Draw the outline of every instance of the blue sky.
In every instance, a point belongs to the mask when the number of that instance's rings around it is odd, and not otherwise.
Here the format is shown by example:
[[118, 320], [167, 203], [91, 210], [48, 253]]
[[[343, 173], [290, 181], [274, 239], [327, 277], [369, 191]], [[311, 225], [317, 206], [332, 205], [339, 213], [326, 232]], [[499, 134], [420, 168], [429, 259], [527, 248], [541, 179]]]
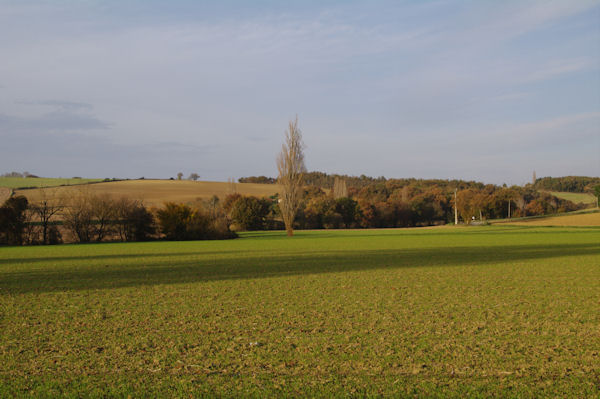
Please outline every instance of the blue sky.
[[287, 122], [297, 114], [306, 145], [306, 162], [309, 170], [370, 176], [473, 179], [490, 183], [524, 184], [535, 170], [538, 176], [600, 175], [600, 1], [340, 1], [336, 2], [226, 1], [0, 1], [0, 173], [15, 170], [55, 177], [168, 177], [196, 172], [205, 180], [223, 180], [251, 175], [276, 176], [275, 158], [281, 146]]

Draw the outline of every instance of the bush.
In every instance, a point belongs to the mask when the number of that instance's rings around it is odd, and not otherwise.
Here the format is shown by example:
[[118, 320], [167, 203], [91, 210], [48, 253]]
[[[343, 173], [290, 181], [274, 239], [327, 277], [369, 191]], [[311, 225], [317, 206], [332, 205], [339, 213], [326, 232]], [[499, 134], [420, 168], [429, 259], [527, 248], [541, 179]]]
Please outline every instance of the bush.
[[167, 240], [181, 241], [186, 240], [198, 240], [235, 238], [237, 235], [229, 230], [227, 221], [220, 217], [213, 219], [206, 213], [199, 209], [193, 209], [185, 204], [166, 203], [164, 207], [156, 212], [157, 217], [160, 230]]
[[63, 242], [62, 235], [60, 231], [56, 225], [50, 225], [47, 234], [48, 234], [47, 241], [48, 244], [51, 245], [61, 244]]
[[254, 197], [244, 196], [237, 199], [232, 205], [230, 214], [233, 222], [242, 230], [260, 230], [265, 228], [266, 219], [269, 214], [271, 205], [270, 201], [265, 199], [261, 199]]
[[222, 203], [222, 207], [224, 211], [224, 212], [228, 213], [230, 212], [232, 208], [234, 203], [241, 198], [242, 198], [242, 195], [238, 193], [232, 193], [227, 195]]
[[116, 213], [116, 229], [120, 239], [123, 241], [146, 241], [150, 240], [156, 231], [154, 224], [154, 217], [143, 205], [141, 201], [132, 200], [124, 197], [114, 202]]
[[28, 207], [28, 202], [26, 197], [22, 196], [18, 196], [7, 199], [0, 209], [0, 244], [15, 245], [23, 245], [23, 236], [25, 225], [25, 212]]
[[336, 198], [335, 211], [342, 217], [345, 228], [349, 228], [356, 227], [358, 219], [360, 221], [360, 209], [357, 202], [351, 198], [345, 197]]

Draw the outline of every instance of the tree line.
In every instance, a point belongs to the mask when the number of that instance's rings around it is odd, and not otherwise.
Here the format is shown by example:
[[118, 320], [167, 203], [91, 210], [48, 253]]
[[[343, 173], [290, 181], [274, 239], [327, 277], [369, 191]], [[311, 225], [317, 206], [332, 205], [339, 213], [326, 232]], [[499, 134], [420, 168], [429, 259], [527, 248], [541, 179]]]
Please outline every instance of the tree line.
[[536, 179], [535, 188], [543, 190], [580, 193], [594, 193], [595, 187], [600, 186], [600, 177], [574, 176], [566, 176], [564, 177], [545, 177]]
[[[165, 203], [161, 208], [146, 208], [142, 201], [122, 197], [118, 198], [82, 191], [68, 198], [52, 196], [51, 191], [43, 191], [38, 201], [30, 202], [23, 196], [10, 197], [0, 208], [0, 243], [11, 245], [57, 244], [63, 242], [143, 241], [160, 239], [175, 240], [227, 239], [236, 237], [235, 231], [254, 230], [280, 230], [284, 228], [279, 194], [270, 197], [260, 198], [233, 193], [220, 200], [217, 196], [192, 204]], [[507, 187], [460, 181], [406, 179], [392, 179], [359, 187], [346, 187], [338, 177], [337, 189], [326, 190], [315, 186], [304, 186], [300, 195], [301, 199], [292, 223], [294, 229], [374, 228], [423, 226], [453, 223], [455, 204], [460, 221], [467, 224], [474, 219], [481, 220], [549, 214], [578, 210], [581, 206], [544, 192], [539, 192], [530, 185]]]
[[305, 199], [298, 213], [296, 222], [298, 228], [365, 228], [410, 227], [446, 224], [454, 222], [454, 212], [455, 206], [460, 220], [467, 225], [475, 219], [482, 222], [489, 219], [510, 218], [558, 213], [576, 210], [582, 206], [527, 187], [502, 187], [477, 183], [444, 181], [443, 184], [416, 180], [409, 184], [400, 180], [389, 180], [384, 183], [375, 183], [359, 189], [354, 187], [348, 189], [348, 196], [336, 197], [333, 191], [327, 193], [322, 189], [313, 187], [305, 190]]
[[68, 242], [88, 243], [93, 242], [118, 241], [129, 242], [161, 239], [170, 240], [191, 240], [236, 238], [236, 233], [229, 229], [230, 221], [219, 203], [218, 198], [193, 205], [170, 203], [165, 203], [162, 208], [147, 209], [141, 201], [125, 197], [115, 198], [105, 194], [96, 194], [83, 191], [68, 197], [60, 197], [42, 189], [41, 199], [31, 202], [23, 195], [10, 197], [0, 208], [0, 245], [47, 245]]
[[[304, 173], [304, 184], [318, 187], [326, 189], [332, 189], [337, 179], [344, 181], [349, 188], [361, 188], [369, 186], [375, 183], [384, 183], [391, 181], [405, 185], [440, 185], [444, 186], [448, 184], [456, 186], [461, 185], [476, 186], [480, 188], [485, 186], [483, 183], [471, 181], [432, 179], [400, 178], [388, 179], [382, 176], [378, 177], [371, 177], [363, 175], [357, 176], [334, 174], [329, 174], [317, 171], [312, 171]], [[600, 186], [600, 177], [578, 176], [565, 176], [563, 177], [547, 177], [537, 178], [533, 187], [540, 190], [583, 193], [593, 193], [596, 186]], [[263, 176], [249, 176], [239, 178], [237, 182], [244, 183], [277, 184], [277, 178]]]
[[[352, 187], [348, 188], [339, 177], [331, 190], [305, 185], [302, 190], [301, 200], [293, 222], [294, 229], [374, 228], [413, 227], [453, 223], [455, 206], [460, 223], [470, 224], [474, 220], [484, 222], [490, 219], [514, 218], [559, 213], [577, 210], [584, 206], [554, 196], [546, 192], [539, 192], [530, 185], [525, 187], [504, 187], [473, 182], [459, 181], [409, 179], [392, 179], [379, 183], [373, 183], [362, 188]], [[238, 194], [231, 194], [224, 199], [224, 210], [236, 230], [263, 230], [283, 228], [280, 206], [282, 200], [278, 194], [268, 198], [249, 197]]]
[[[330, 189], [334, 186], [336, 179], [341, 179], [350, 187], [363, 187], [375, 182], [385, 182], [386, 180], [384, 176], [376, 178], [363, 175], [359, 176], [355, 176], [332, 174], [316, 171], [304, 172], [304, 184], [307, 185]], [[250, 176], [248, 177], [240, 177], [237, 182], [244, 183], [275, 184], [277, 183], [277, 178], [262, 176]]]

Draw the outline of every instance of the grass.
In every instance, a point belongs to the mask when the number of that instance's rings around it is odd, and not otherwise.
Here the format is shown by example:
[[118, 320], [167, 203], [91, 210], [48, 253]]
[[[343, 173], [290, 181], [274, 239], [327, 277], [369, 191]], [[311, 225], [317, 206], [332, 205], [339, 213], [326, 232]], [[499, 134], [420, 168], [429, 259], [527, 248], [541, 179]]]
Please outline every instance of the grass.
[[102, 181], [102, 179], [95, 179], [51, 178], [32, 178], [10, 177], [0, 177], [0, 187], [4, 187], [14, 189], [37, 187], [52, 187], [64, 185], [77, 185]]
[[596, 199], [594, 195], [585, 193], [560, 192], [548, 192], [551, 194], [559, 198], [571, 201], [574, 203], [581, 203], [585, 204], [596, 205]]
[[[219, 182], [163, 180], [130, 180], [126, 181], [106, 182], [85, 186], [85, 190], [98, 194], [108, 194], [116, 197], [125, 196], [131, 198], [143, 200], [145, 205], [160, 207], [165, 202], [171, 201], [185, 203], [192, 203], [200, 199], [207, 199], [215, 195], [222, 198], [230, 193], [237, 192], [244, 195], [252, 195], [260, 197], [274, 195], [278, 190], [280, 186], [271, 184], [235, 183]], [[52, 196], [69, 196], [79, 188], [73, 187], [57, 187], [50, 190]], [[41, 196], [40, 190], [20, 190], [15, 193], [24, 195], [34, 202]]]
[[488, 227], [392, 230], [302, 231], [289, 240], [282, 232], [245, 233], [241, 239], [224, 241], [131, 243], [0, 248], [0, 396], [91, 397], [253, 396], [540, 397], [596, 397], [600, 396], [600, 228], [541, 228], [494, 226]]

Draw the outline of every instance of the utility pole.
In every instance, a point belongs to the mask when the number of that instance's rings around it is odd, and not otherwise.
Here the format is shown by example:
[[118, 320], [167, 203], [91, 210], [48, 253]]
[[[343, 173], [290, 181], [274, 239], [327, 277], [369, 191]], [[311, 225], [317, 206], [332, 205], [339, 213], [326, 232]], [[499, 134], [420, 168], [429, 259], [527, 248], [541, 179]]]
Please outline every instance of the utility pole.
[[457, 204], [457, 188], [455, 188], [454, 195], [455, 202], [454, 203], [455, 225], [459, 224], [458, 223], [458, 219]]

